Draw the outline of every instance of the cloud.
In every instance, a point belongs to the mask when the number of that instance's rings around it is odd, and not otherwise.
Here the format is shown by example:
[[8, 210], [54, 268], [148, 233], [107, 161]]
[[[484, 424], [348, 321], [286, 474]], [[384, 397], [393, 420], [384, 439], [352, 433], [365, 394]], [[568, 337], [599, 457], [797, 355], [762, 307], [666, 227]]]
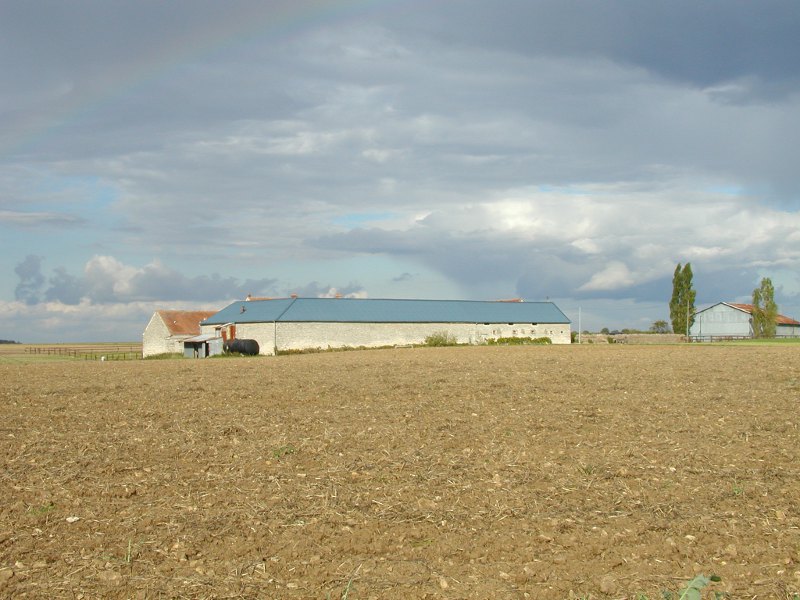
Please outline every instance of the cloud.
[[603, 270], [593, 274], [588, 282], [582, 285], [578, 289], [579, 291], [614, 290], [630, 287], [635, 281], [630, 271], [626, 265], [619, 261], [612, 261]]
[[[740, 272], [754, 278], [757, 272], [789, 265], [800, 266], [800, 241], [792, 238], [800, 223], [800, 214], [778, 210], [754, 209], [749, 197], [728, 198], [715, 193], [669, 187], [658, 191], [640, 190], [635, 187], [599, 184], [578, 189], [512, 190], [501, 199], [457, 209], [435, 211], [408, 227], [393, 229], [357, 229], [320, 237], [311, 243], [331, 250], [406, 256], [451, 278], [477, 294], [490, 294], [495, 281], [516, 281], [516, 292], [527, 298], [558, 297], [639, 297], [650, 300], [669, 296], [669, 279], [676, 262], [692, 261], [696, 273], [726, 273], [741, 284]], [[724, 276], [709, 278], [721, 298], [731, 293]], [[666, 199], [683, 196], [683, 202]]]
[[[108, 341], [136, 341], [141, 339], [142, 333], [154, 311], [166, 308], [162, 302], [137, 302], [102, 304], [94, 303], [85, 298], [77, 304], [67, 304], [56, 301], [47, 301], [31, 305], [17, 301], [10, 302], [0, 301], [0, 330], [11, 332], [13, 339], [26, 343], [89, 342]], [[175, 308], [186, 310], [214, 310], [222, 307], [216, 304], [204, 302], [186, 302]]]
[[369, 296], [359, 284], [353, 283], [338, 288], [330, 285], [321, 285], [314, 281], [300, 287], [291, 289], [290, 293], [295, 294], [300, 297], [308, 297], [331, 298], [339, 297], [352, 298], [365, 298]]
[[393, 280], [391, 281], [400, 283], [401, 282], [405, 282], [413, 280], [416, 275], [414, 275], [408, 272], [405, 272], [391, 279]]
[[[2, 293], [26, 304], [55, 305], [216, 302], [224, 296], [279, 295], [292, 288], [314, 295], [339, 293], [450, 294], [482, 299], [513, 296], [599, 302], [610, 315], [612, 302], [656, 305], [666, 292], [675, 262], [691, 261], [698, 275], [698, 291], [722, 298], [749, 292], [760, 275], [776, 274], [776, 288], [797, 294], [800, 180], [793, 153], [800, 133], [800, 79], [798, 13], [792, 0], [761, 3], [733, 0], [715, 8], [688, 0], [608, 3], [504, 0], [499, 7], [479, 0], [454, 3], [387, 2], [361, 12], [346, 0], [327, 3], [326, 20], [303, 19], [320, 7], [314, 0], [215, 3], [179, 1], [115, 6], [81, 0], [80, 9], [15, 3], [0, 22], [0, 83], [6, 91], [0, 116], [0, 233], [7, 245], [6, 272], [33, 256]], [[58, 266], [42, 274], [44, 260]]]
[[631, 64], [672, 80], [704, 86], [749, 75], [767, 82], [799, 82], [800, 67], [785, 59], [799, 48], [796, 33], [798, 18], [793, 0], [778, 0], [763, 4], [755, 4], [746, 0], [733, 0], [722, 6], [683, 0], [655, 0], [643, 5], [620, 2], [595, 3], [589, 0], [565, 3], [559, 0], [505, 0], [502, 10], [477, 0], [459, 3], [459, 15], [449, 14], [445, 11], [421, 11], [412, 22], [414, 27], [455, 43], [480, 44], [490, 48], [502, 47], [519, 54], [582, 57], [601, 56], [622, 64]]
[[45, 279], [41, 272], [41, 267], [42, 257], [33, 255], [28, 255], [23, 261], [16, 266], [14, 270], [19, 278], [19, 282], [15, 289], [15, 299], [19, 300], [29, 305], [38, 303], [41, 288], [44, 283]]
[[[277, 280], [268, 278], [239, 280], [233, 277], [223, 277], [219, 275], [188, 277], [156, 260], [142, 267], [128, 265], [111, 256], [98, 256], [91, 257], [84, 267], [82, 275], [72, 275], [63, 267], [56, 267], [47, 281], [48, 285], [43, 294], [44, 301], [72, 305], [77, 305], [86, 302], [94, 304], [106, 304], [140, 302], [181, 302], [222, 301], [227, 299], [242, 298], [251, 293], [255, 295], [275, 295]], [[43, 287], [45, 279], [41, 272], [41, 257], [29, 256], [14, 269], [20, 278], [16, 298], [33, 305], [39, 301], [39, 292]]]
[[[188, 277], [156, 260], [140, 268], [127, 264], [112, 256], [98, 255], [88, 260], [79, 276], [71, 274], [63, 266], [55, 267], [48, 278], [42, 272], [42, 257], [30, 255], [14, 268], [19, 280], [15, 302], [0, 301], [0, 329], [13, 333], [13, 338], [28, 342], [123, 340], [137, 340], [153, 312], [167, 307], [185, 310], [218, 310], [234, 299], [243, 299], [249, 294], [256, 296], [288, 296], [289, 292], [274, 278], [240, 280], [217, 275]], [[305, 297], [333, 297], [364, 298], [368, 295], [360, 284], [352, 283], [339, 287], [312, 282], [291, 290]]]
[[84, 297], [84, 282], [79, 278], [69, 274], [63, 266], [54, 268], [53, 273], [48, 280], [49, 286], [45, 292], [44, 297], [47, 302], [59, 302], [68, 305], [76, 305], [80, 303]]
[[77, 216], [53, 212], [25, 212], [4, 210], [0, 210], [0, 223], [24, 227], [49, 226], [72, 226], [85, 223], [85, 220]]

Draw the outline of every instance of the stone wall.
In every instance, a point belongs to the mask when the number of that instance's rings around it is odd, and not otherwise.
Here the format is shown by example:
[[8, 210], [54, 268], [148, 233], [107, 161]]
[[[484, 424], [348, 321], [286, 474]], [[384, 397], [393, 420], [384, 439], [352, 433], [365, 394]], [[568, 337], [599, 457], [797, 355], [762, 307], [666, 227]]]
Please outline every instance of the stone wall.
[[[549, 337], [554, 344], [570, 344], [570, 324], [488, 324], [430, 323], [331, 323], [309, 322], [280, 322], [276, 323], [236, 324], [236, 337], [242, 339], [255, 339], [259, 344], [261, 355], [273, 355], [277, 346], [278, 351], [360, 347], [405, 346], [424, 343], [426, 337], [438, 333], [445, 333], [454, 337], [458, 344], [484, 344], [487, 340], [505, 337]], [[214, 326], [203, 326], [203, 333], [214, 333]]]
[[610, 343], [629, 344], [671, 344], [684, 343], [686, 340], [685, 336], [678, 334], [651, 334], [644, 333], [640, 334], [619, 334], [615, 335], [601, 334], [581, 334], [581, 342], [584, 344], [606, 344]]
[[183, 352], [182, 340], [175, 340], [169, 336], [171, 335], [166, 325], [158, 313], [154, 313], [144, 331], [142, 341], [142, 355], [145, 357], [160, 354]]

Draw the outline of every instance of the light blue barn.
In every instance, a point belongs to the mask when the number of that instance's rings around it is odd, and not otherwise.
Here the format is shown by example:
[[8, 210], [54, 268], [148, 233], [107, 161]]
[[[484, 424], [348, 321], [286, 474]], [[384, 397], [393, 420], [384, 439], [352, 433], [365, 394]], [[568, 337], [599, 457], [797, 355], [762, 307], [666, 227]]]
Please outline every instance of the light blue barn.
[[[752, 314], [754, 308], [752, 304], [745, 304], [720, 302], [695, 313], [695, 320], [690, 329], [690, 337], [699, 340], [719, 338], [748, 338], [753, 337]], [[800, 322], [782, 315], [778, 315], [776, 325], [776, 337], [800, 337]]]

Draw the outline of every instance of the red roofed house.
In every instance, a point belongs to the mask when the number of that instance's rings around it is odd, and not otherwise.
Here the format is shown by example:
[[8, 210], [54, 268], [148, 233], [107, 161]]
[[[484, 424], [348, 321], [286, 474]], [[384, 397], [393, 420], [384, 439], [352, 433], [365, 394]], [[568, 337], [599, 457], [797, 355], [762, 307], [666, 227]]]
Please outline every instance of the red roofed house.
[[175, 353], [184, 354], [184, 340], [191, 338], [200, 334], [200, 322], [214, 315], [218, 311], [191, 311], [161, 310], [154, 313], [144, 331], [143, 336], [143, 357], [160, 354]]
[[[694, 322], [690, 329], [690, 337], [697, 338], [708, 338], [723, 337], [740, 338], [753, 336], [752, 323], [752, 313], [754, 308], [752, 304], [743, 304], [720, 302], [695, 313]], [[776, 337], [800, 337], [800, 322], [779, 314], [776, 320]]]

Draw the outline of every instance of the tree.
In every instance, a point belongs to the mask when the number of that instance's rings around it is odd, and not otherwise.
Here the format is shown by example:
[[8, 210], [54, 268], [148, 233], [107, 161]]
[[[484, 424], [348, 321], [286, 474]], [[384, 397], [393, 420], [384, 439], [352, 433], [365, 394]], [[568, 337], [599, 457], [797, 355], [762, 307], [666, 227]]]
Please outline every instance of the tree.
[[752, 299], [753, 308], [752, 315], [753, 335], [757, 338], [771, 338], [775, 337], [777, 324], [778, 308], [774, 300], [774, 287], [770, 278], [762, 278], [759, 288], [754, 289]]
[[652, 324], [650, 328], [650, 332], [660, 334], [669, 333], [670, 329], [669, 328], [669, 324], [664, 320], [657, 320]]
[[696, 293], [692, 286], [693, 275], [690, 263], [686, 263], [682, 268], [679, 262], [674, 272], [672, 297], [669, 304], [670, 312], [670, 318], [673, 332], [677, 334], [686, 334], [688, 330], [694, 322], [695, 303]]

